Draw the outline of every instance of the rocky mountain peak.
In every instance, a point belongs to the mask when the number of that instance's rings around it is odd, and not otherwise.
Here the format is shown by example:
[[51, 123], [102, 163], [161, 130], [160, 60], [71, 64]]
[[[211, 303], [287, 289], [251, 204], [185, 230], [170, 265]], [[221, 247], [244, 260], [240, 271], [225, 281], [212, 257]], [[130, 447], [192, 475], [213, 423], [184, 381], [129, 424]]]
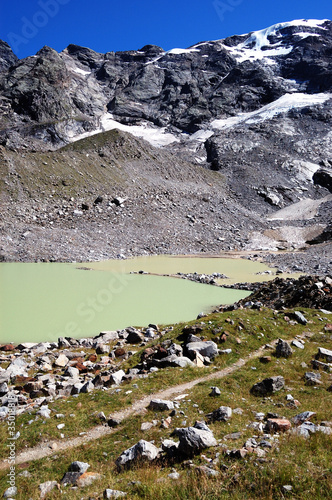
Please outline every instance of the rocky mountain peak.
[[17, 57], [13, 52], [9, 45], [4, 41], [0, 40], [0, 71], [5, 71], [7, 70], [18, 61]]

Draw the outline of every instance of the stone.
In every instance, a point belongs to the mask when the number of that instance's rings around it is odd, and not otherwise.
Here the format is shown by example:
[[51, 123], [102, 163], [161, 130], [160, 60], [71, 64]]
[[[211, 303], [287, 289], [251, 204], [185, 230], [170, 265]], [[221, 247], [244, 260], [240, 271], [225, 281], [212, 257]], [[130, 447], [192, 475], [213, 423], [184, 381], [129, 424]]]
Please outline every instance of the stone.
[[66, 472], [61, 480], [61, 484], [65, 486], [68, 485], [76, 485], [77, 480], [79, 479], [82, 474], [81, 472]]
[[265, 428], [267, 432], [284, 432], [288, 431], [291, 427], [291, 423], [289, 420], [285, 419], [275, 418], [271, 418], [273, 419], [268, 419]]
[[9, 390], [8, 386], [6, 382], [4, 382], [0, 384], [0, 396], [3, 396], [9, 392]]
[[195, 359], [195, 355], [197, 351], [200, 354], [205, 357], [206, 356], [210, 358], [210, 359], [213, 358], [218, 355], [218, 348], [216, 343], [212, 341], [207, 341], [203, 342], [202, 341], [198, 342], [191, 342], [186, 345], [186, 349], [188, 353], [188, 357], [191, 359]]
[[308, 386], [313, 386], [317, 385], [322, 384], [321, 380], [321, 376], [319, 372], [306, 372], [304, 376], [306, 382], [304, 383]]
[[237, 459], [241, 459], [245, 457], [248, 453], [248, 450], [245, 448], [240, 448], [242, 449], [237, 449], [231, 450], [228, 454], [230, 458]]
[[125, 376], [125, 372], [123, 370], [119, 370], [116, 372], [112, 373], [110, 379], [111, 383], [116, 384], [114, 385], [119, 385], [122, 381]]
[[277, 357], [282, 357], [287, 358], [292, 355], [293, 351], [292, 349], [287, 342], [282, 340], [283, 339], [279, 339], [277, 344], [276, 347], [276, 351], [275, 353]]
[[180, 478], [180, 474], [177, 472], [173, 472], [169, 474], [168, 473], [168, 478], [172, 479], [173, 480], [178, 480]]
[[144, 335], [141, 333], [133, 329], [134, 330], [129, 331], [126, 340], [127, 343], [132, 344], [139, 344], [143, 342], [144, 340]]
[[285, 485], [282, 487], [283, 491], [287, 493], [292, 491], [293, 487], [290, 485]]
[[119, 426], [121, 424], [121, 420], [120, 419], [110, 418], [109, 418], [107, 422], [108, 426], [112, 428]]
[[173, 342], [167, 350], [167, 354], [170, 356], [171, 355], [181, 356], [183, 355], [183, 351], [182, 347], [178, 344], [174, 343]]
[[189, 358], [182, 356], [178, 356], [175, 354], [164, 357], [160, 360], [154, 360], [155, 364], [157, 362], [159, 367], [168, 367], [166, 366], [174, 367], [178, 367], [185, 368], [189, 366], [195, 366], [195, 365]]
[[283, 377], [281, 376], [273, 376], [275, 377], [270, 377], [265, 379], [262, 381], [257, 383], [252, 387], [250, 392], [255, 395], [262, 396], [263, 396], [276, 392], [280, 390], [285, 386], [285, 382]]
[[271, 356], [263, 356], [259, 358], [259, 361], [262, 363], [266, 364], [271, 362], [272, 360]]
[[292, 345], [298, 348], [303, 350], [304, 348], [304, 344], [302, 342], [295, 340], [293, 340], [291, 344]]
[[303, 325], [306, 325], [308, 321], [307, 320], [301, 312], [297, 311], [295, 311], [294, 314], [294, 316], [297, 322]]
[[69, 360], [67, 356], [63, 354], [60, 354], [56, 360], [55, 359], [54, 365], [58, 367], [64, 367], [68, 364]]
[[49, 481], [39, 484], [40, 496], [41, 500], [42, 499], [50, 492], [55, 488], [59, 486], [57, 482], [58, 481]]
[[5, 490], [3, 497], [8, 499], [17, 495], [18, 489], [17, 491], [17, 487], [13, 486]]
[[309, 420], [314, 416], [317, 414], [314, 412], [309, 411], [305, 411], [297, 415], [291, 419], [292, 421], [295, 425], [299, 425]]
[[232, 415], [232, 410], [230, 407], [222, 406], [207, 415], [208, 420], [212, 422], [219, 421], [227, 422], [231, 417]]
[[92, 392], [95, 388], [94, 383], [93, 385], [92, 381], [89, 381], [82, 385], [82, 386], [80, 390], [80, 393], [88, 393]]
[[79, 370], [77, 368], [70, 366], [68, 366], [65, 371], [64, 374], [64, 376], [69, 377], [75, 379], [79, 377]]
[[332, 363], [332, 351], [324, 348], [319, 347], [318, 349], [318, 353], [316, 354], [315, 359], [319, 360], [322, 359], [327, 363]]
[[223, 438], [223, 439], [228, 440], [235, 440], [239, 439], [242, 435], [242, 432], [238, 431], [240, 432], [236, 432], [229, 434], [225, 435]]
[[217, 442], [213, 435], [212, 431], [199, 428], [199, 423], [196, 423], [194, 427], [182, 428], [177, 428], [174, 432], [179, 438], [179, 444], [178, 449], [180, 453], [184, 455], [189, 457], [199, 453], [205, 449], [211, 447], [217, 446]]
[[1, 345], [0, 347], [0, 351], [9, 352], [10, 352], [14, 350], [15, 350], [15, 348], [13, 344], [4, 344], [6, 345]]
[[315, 359], [311, 361], [312, 368], [318, 370], [322, 370], [327, 372], [331, 372], [332, 370], [332, 364], [330, 363], [325, 363]]
[[78, 487], [82, 488], [86, 487], [90, 485], [97, 480], [99, 480], [103, 477], [101, 474], [93, 472], [85, 472], [77, 479], [76, 484]]
[[207, 466], [202, 465], [204, 466], [193, 466], [191, 467], [195, 470], [194, 471], [200, 474], [204, 475], [208, 477], [216, 477], [220, 475], [220, 472]]
[[118, 340], [119, 336], [117, 331], [104, 331], [100, 333], [100, 334], [97, 338], [98, 341], [100, 338], [103, 343], [111, 342], [117, 340]]
[[58, 340], [58, 348], [69, 348], [71, 347], [70, 342], [63, 337], [59, 337]]
[[90, 464], [83, 462], [79, 461], [75, 461], [71, 463], [68, 469], [68, 472], [79, 472], [82, 474], [86, 472], [90, 466]]
[[104, 499], [119, 498], [123, 497], [127, 495], [127, 493], [125, 492], [119, 491], [121, 490], [106, 489], [103, 493], [103, 497]]
[[212, 387], [211, 388], [211, 393], [208, 395], [212, 397], [217, 397], [221, 395], [221, 392], [219, 388], [214, 386]]
[[98, 346], [96, 348], [96, 354], [100, 355], [102, 354], [106, 354], [110, 352], [110, 346], [105, 344], [98, 344]]
[[141, 431], [146, 431], [150, 430], [153, 426], [154, 425], [150, 422], [145, 422], [141, 424]]
[[174, 408], [174, 403], [171, 401], [156, 399], [154, 399], [150, 401], [148, 408], [152, 410], [161, 411], [166, 411], [173, 410]]
[[36, 414], [39, 415], [44, 418], [50, 418], [51, 411], [48, 407], [47, 405], [41, 407], [40, 410], [38, 410]]
[[160, 450], [156, 446], [149, 442], [144, 440], [140, 440], [140, 441], [130, 448], [124, 451], [116, 460], [116, 464], [119, 470], [125, 467], [129, 467], [131, 465], [135, 463], [139, 460], [140, 462], [144, 460], [151, 462], [158, 458], [160, 454]]

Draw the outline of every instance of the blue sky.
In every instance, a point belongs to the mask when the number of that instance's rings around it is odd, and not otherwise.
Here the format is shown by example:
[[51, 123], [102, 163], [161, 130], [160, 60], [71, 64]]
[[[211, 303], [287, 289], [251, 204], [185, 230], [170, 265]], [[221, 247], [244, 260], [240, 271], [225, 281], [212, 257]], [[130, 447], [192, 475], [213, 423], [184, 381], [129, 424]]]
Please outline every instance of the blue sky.
[[166, 50], [177, 47], [185, 48], [200, 41], [218, 39], [235, 34], [240, 34], [267, 27], [278, 22], [306, 18], [325, 19], [332, 19], [332, 0], [280, 0], [276, 2], [257, 0], [120, 0], [0, 0], [0, 38], [8, 42], [20, 58], [35, 54], [43, 45], [48, 45], [59, 51], [63, 50], [70, 42], [91, 48], [99, 52], [139, 49], [146, 44], [157, 44]]

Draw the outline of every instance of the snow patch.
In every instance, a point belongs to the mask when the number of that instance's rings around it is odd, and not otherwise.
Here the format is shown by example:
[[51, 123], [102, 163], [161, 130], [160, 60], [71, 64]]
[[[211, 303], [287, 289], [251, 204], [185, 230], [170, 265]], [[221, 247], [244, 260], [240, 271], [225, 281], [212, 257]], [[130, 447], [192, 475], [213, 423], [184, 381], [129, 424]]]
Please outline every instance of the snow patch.
[[332, 94], [318, 93], [320, 94], [288, 93], [271, 103], [255, 111], [247, 113], [241, 113], [237, 116], [224, 119], [218, 119], [211, 122], [211, 125], [213, 129], [221, 130], [228, 129], [241, 124], [247, 124], [258, 123], [272, 118], [282, 113], [286, 113], [292, 109], [300, 109], [307, 106], [317, 105], [325, 103], [328, 100], [332, 98]]
[[[328, 20], [295, 20], [290, 22], [280, 23], [273, 25], [268, 28], [258, 31], [252, 32], [246, 40], [234, 47], [229, 47], [223, 44], [223, 47], [233, 55], [239, 62], [243, 62], [247, 60], [265, 60], [266, 62], [271, 64], [271, 60], [268, 58], [290, 54], [289, 53], [293, 51], [293, 46], [282, 46], [283, 36], [280, 31], [288, 27], [294, 26], [301, 27], [311, 27], [326, 30], [320, 26]], [[301, 32], [295, 35], [304, 38], [311, 36], [320, 36], [319, 34], [305, 33]], [[279, 39], [276, 43], [271, 43], [269, 38], [273, 36]]]
[[93, 131], [74, 136], [69, 137], [70, 142], [74, 142], [97, 134], [115, 129], [130, 133], [136, 137], [142, 138], [149, 142], [152, 145], [156, 147], [163, 147], [175, 142], [179, 142], [181, 140], [174, 135], [166, 132], [165, 128], [154, 128], [146, 122], [145, 122], [140, 125], [135, 125], [131, 126], [122, 124], [113, 119], [113, 114], [107, 113], [100, 118], [100, 128]]
[[165, 53], [167, 54], [171, 54], [178, 55], [191, 53], [195, 52], [199, 52], [200, 51], [194, 48], [189, 49], [185, 49], [175, 48], [176, 49], [172, 49], [169, 51]]
[[72, 71], [83, 76], [86, 76], [91, 74], [91, 71], [86, 71], [81, 69], [77, 67], [73, 68], [72, 67]]

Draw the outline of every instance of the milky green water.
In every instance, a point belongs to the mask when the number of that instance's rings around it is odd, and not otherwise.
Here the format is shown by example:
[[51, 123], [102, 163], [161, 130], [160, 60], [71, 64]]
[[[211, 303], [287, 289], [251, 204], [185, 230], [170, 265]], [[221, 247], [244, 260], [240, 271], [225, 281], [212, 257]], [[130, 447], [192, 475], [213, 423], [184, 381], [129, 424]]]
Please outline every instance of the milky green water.
[[232, 281], [256, 281], [259, 277], [254, 274], [267, 268], [261, 264], [241, 259], [225, 259], [166, 257], [145, 257], [124, 261], [111, 261], [86, 264], [94, 270], [80, 270], [81, 265], [69, 264], [58, 264], [0, 263], [0, 342], [32, 342], [56, 340], [60, 336], [80, 337], [93, 336], [104, 330], [120, 329], [130, 325], [145, 326], [150, 323], [165, 324], [193, 320], [200, 311], [208, 311], [215, 306], [222, 304], [230, 304], [248, 295], [246, 292], [199, 284], [185, 280], [151, 275], [134, 275], [129, 272], [143, 270], [158, 274], [171, 274], [179, 272], [194, 272], [210, 274], [214, 272], [224, 273], [232, 277]]

